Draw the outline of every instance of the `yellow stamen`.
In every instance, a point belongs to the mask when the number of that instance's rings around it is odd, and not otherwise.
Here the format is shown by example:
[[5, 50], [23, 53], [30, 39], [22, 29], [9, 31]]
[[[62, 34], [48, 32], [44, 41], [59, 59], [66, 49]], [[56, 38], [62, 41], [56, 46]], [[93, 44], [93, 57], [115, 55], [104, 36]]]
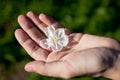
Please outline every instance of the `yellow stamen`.
[[58, 43], [59, 39], [59, 37], [55, 36], [54, 35], [53, 39], [55, 43]]

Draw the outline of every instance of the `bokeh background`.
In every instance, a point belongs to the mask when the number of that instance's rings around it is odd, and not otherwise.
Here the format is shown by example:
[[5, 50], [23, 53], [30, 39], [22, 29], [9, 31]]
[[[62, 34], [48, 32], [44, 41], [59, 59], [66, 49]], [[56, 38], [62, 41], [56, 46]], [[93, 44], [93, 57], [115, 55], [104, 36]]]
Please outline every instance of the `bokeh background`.
[[[19, 28], [19, 26], [17, 22], [17, 19], [18, 15], [22, 14], [26, 14], [28, 11], [32, 11], [36, 13], [36, 14], [45, 13], [53, 17], [61, 23], [72, 31], [75, 32], [79, 32], [93, 34], [97, 35], [110, 37], [120, 40], [120, 22], [119, 24], [120, 18], [120, 0], [0, 0], [0, 80], [64, 80], [62, 79], [42, 76], [35, 73], [28, 73], [24, 71], [24, 66], [27, 62], [32, 60], [26, 53], [23, 48], [19, 45], [14, 36], [14, 32], [16, 28]], [[109, 80], [104, 78], [103, 78], [84, 77], [80, 78], [70, 79], [71, 80]]]

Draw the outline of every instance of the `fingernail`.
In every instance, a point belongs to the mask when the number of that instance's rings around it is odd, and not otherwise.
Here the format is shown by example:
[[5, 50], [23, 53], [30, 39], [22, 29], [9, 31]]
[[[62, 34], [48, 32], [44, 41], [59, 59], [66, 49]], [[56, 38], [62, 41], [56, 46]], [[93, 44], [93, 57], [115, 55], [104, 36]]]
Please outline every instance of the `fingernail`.
[[32, 72], [33, 71], [32, 67], [28, 66], [26, 66], [25, 69], [27, 72]]

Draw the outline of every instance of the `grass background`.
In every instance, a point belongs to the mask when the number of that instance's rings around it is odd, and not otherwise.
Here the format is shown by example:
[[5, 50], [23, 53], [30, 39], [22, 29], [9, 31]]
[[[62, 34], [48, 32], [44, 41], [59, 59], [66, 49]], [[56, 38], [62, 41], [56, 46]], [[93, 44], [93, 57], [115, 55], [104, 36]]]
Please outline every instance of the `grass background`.
[[[17, 22], [17, 19], [18, 15], [22, 14], [26, 14], [28, 11], [32, 11], [38, 14], [43, 13], [45, 13], [53, 17], [61, 23], [72, 31], [98, 35], [103, 36], [111, 37], [116, 39], [119, 40], [120, 40], [120, 22], [119, 24], [120, 18], [120, 0], [0, 0], [0, 80], [62, 80], [62, 79], [47, 77], [39, 75], [35, 73], [28, 73], [23, 70], [24, 66], [28, 61], [32, 60], [26, 53], [23, 48], [19, 45], [14, 36], [14, 32], [16, 28], [19, 28], [19, 26]], [[99, 78], [87, 77], [83, 77], [81, 78], [69, 79], [72, 80], [107, 80], [109, 79]]]

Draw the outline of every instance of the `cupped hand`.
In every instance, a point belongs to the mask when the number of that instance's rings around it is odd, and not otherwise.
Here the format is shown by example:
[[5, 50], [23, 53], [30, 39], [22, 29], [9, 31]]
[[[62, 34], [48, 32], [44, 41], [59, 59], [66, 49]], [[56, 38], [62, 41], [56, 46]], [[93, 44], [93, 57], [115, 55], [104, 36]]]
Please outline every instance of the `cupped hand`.
[[[56, 52], [51, 51], [51, 49], [45, 49], [43, 48], [39, 45], [40, 41], [41, 40], [46, 38], [45, 34], [44, 36], [45, 30], [48, 26], [53, 25], [56, 29], [61, 28], [63, 28], [63, 25], [60, 24], [52, 18], [47, 15], [42, 13], [38, 16], [34, 13], [31, 11], [30, 11], [25, 15], [21, 15], [18, 17], [18, 21], [22, 29], [17, 29], [15, 32], [16, 39], [18, 40], [18, 41], [27, 52], [35, 61], [30, 62], [25, 66], [25, 70], [29, 72], [34, 72], [38, 73], [42, 75], [51, 76], [55, 77], [68, 78], [85, 75], [103, 76], [102, 71], [103, 71], [110, 67], [114, 64], [116, 60], [118, 55], [117, 54], [120, 50], [120, 46], [118, 42], [115, 40], [110, 38], [97, 36], [93, 35], [78, 33], [73, 33], [69, 31], [71, 30], [65, 29], [66, 36], [67, 34], [69, 37], [69, 44], [60, 51]], [[111, 60], [111, 64], [108, 64], [109, 62], [108, 58], [109, 59]]]

